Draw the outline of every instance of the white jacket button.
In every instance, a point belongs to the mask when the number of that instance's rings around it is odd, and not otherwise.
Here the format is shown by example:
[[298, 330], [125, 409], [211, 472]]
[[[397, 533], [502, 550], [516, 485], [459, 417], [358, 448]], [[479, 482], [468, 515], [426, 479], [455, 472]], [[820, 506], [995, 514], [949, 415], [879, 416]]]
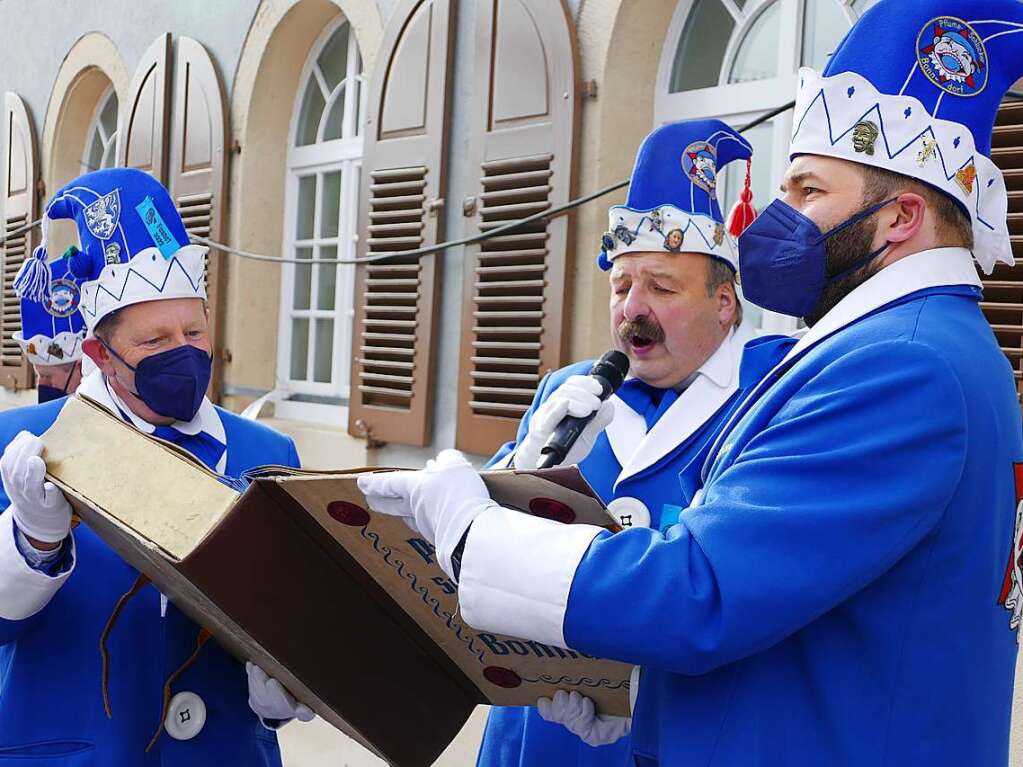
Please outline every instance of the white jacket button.
[[195, 738], [202, 730], [206, 721], [206, 706], [199, 696], [191, 692], [180, 692], [171, 699], [165, 724], [166, 731], [172, 738], [183, 741]]
[[608, 510], [619, 522], [623, 528], [640, 527], [650, 527], [651, 517], [649, 510], [643, 502], [636, 498], [630, 497], [620, 497], [612, 500], [608, 505]]

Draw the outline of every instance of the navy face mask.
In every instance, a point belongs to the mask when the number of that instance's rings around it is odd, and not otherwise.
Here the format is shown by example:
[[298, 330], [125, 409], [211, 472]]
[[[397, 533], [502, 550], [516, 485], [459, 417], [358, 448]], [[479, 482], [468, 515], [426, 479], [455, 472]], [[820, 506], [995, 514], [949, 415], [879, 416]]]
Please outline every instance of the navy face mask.
[[105, 348], [117, 359], [135, 373], [135, 396], [139, 397], [149, 408], [160, 415], [180, 421], [190, 421], [195, 417], [203, 401], [211, 376], [211, 356], [205, 351], [192, 345], [184, 345], [146, 357], [133, 367], [101, 340]]
[[779, 199], [774, 200], [739, 237], [739, 273], [744, 297], [764, 309], [795, 317], [807, 317], [818, 306], [822, 293], [827, 286], [867, 266], [889, 247], [888, 243], [859, 260], [840, 274], [827, 276], [827, 243], [830, 238], [874, 214], [897, 199], [893, 198], [867, 208], [825, 233], [809, 218]]
[[71, 380], [77, 370], [77, 362], [72, 367], [65, 381], [63, 388], [59, 388], [40, 383], [37, 387], [38, 402], [41, 404], [62, 398], [68, 394], [67, 390]]

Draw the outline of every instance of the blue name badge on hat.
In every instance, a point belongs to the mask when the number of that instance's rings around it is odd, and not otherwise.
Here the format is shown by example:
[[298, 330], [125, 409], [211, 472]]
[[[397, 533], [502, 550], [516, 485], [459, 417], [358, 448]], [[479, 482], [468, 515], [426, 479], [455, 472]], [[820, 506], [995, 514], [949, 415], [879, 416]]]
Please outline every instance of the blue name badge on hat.
[[165, 259], [170, 259], [181, 247], [174, 238], [155, 206], [151, 197], [147, 196], [136, 208], [136, 209], [151, 237]]

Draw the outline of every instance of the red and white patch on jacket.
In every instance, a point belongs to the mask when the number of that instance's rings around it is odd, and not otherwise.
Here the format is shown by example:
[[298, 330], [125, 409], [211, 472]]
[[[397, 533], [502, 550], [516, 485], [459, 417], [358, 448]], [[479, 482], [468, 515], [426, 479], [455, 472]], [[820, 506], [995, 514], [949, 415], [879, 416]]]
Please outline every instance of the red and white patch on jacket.
[[999, 603], [1010, 612], [1010, 629], [1018, 630], [1023, 612], [1023, 464], [1014, 464], [1016, 496], [1017, 503], [1015, 524], [1013, 535], [1013, 544], [1005, 574], [999, 599]]

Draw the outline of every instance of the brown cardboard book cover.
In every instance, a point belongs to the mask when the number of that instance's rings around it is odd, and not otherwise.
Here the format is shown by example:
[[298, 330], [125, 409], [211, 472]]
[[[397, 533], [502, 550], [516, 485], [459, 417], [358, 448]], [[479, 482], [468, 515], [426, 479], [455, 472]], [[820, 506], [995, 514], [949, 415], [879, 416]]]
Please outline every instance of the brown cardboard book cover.
[[[48, 475], [66, 494], [77, 512], [105, 541], [236, 656], [260, 664], [321, 716], [394, 765], [430, 765], [459, 731], [476, 704], [529, 705], [559, 689], [576, 689], [591, 697], [605, 714], [628, 714], [628, 666], [537, 643], [473, 630], [458, 615], [456, 589], [437, 564], [432, 547], [399, 519], [369, 512], [355, 481], [361, 470], [325, 473], [268, 468], [255, 472], [248, 488], [240, 494], [180, 450], [142, 434], [92, 402], [73, 396], [43, 438]], [[504, 505], [568, 523], [582, 522], [614, 528], [614, 521], [575, 467], [530, 473], [499, 471], [482, 473], [493, 497]], [[109, 461], [110, 456], [133, 456], [133, 461]]]

